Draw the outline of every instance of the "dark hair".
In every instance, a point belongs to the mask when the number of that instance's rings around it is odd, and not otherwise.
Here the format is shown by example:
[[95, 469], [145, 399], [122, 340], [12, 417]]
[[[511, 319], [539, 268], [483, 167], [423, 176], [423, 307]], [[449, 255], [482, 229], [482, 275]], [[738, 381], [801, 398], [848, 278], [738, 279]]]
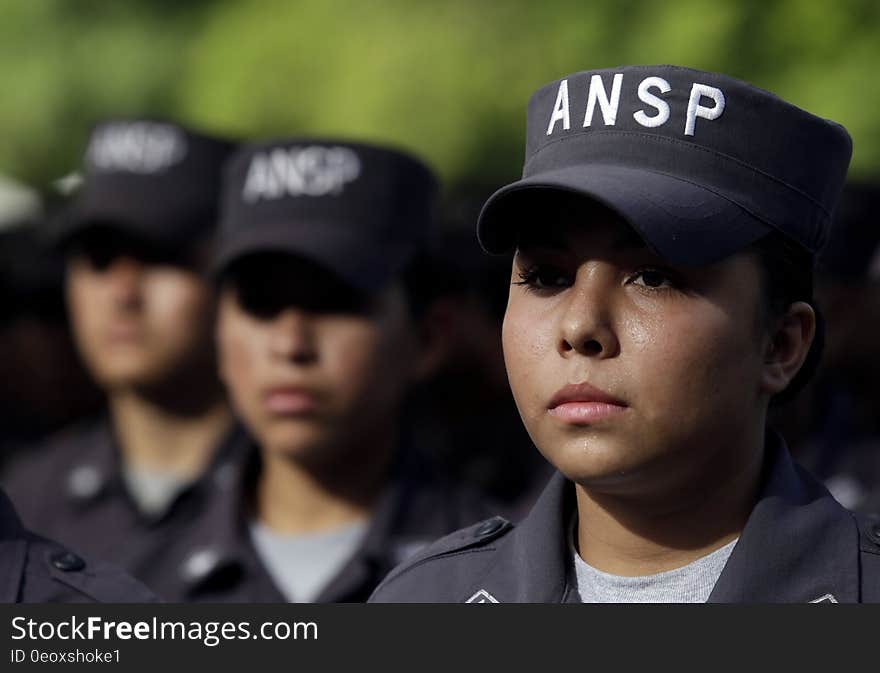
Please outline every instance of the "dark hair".
[[765, 236], [752, 246], [758, 257], [764, 277], [764, 309], [769, 320], [785, 312], [792, 303], [802, 301], [811, 305], [815, 311], [817, 320], [815, 336], [803, 365], [786, 388], [771, 399], [771, 405], [778, 405], [790, 401], [812, 378], [819, 364], [824, 347], [824, 322], [813, 295], [815, 259], [812, 254], [780, 233], [775, 232]]

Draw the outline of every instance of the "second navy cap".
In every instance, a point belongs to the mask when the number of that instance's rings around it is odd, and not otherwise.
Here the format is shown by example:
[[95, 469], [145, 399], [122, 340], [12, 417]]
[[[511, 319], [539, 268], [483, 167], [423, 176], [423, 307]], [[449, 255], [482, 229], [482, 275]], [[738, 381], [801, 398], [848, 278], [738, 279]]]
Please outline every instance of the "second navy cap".
[[429, 167], [408, 153], [369, 144], [302, 138], [271, 141], [243, 147], [229, 163], [223, 190], [221, 225], [213, 267], [220, 274], [237, 259], [257, 253], [280, 252], [301, 256], [332, 271], [355, 288], [366, 290], [379, 289], [401, 271], [429, 241], [437, 182]]
[[150, 119], [115, 119], [98, 123], [91, 132], [84, 157], [84, 181], [80, 191], [55, 222], [53, 237], [59, 244], [84, 230], [94, 226], [111, 227], [158, 244], [173, 245], [192, 242], [213, 232], [216, 225], [223, 165], [235, 146], [232, 142], [191, 130], [169, 122]]

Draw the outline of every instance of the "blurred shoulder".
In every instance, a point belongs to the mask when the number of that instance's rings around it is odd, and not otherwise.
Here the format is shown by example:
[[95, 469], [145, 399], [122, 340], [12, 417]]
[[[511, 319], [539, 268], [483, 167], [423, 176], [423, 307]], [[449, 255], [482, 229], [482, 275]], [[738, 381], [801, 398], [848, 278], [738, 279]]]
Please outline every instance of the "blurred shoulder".
[[30, 532], [22, 524], [12, 503], [4, 492], [0, 489], [0, 595], [0, 603], [95, 602], [152, 602], [157, 599], [149, 590], [115, 566], [99, 561], [90, 561], [58, 543]]
[[81, 459], [81, 453], [90, 447], [106, 444], [110, 433], [109, 425], [104, 417], [100, 417], [79, 422], [61, 429], [31, 444], [20, 452], [4, 470], [3, 479], [5, 483], [13, 481], [16, 476], [43, 474], [49, 466], [57, 469], [59, 465], [65, 465]]
[[66, 491], [72, 473], [82, 462], [106, 464], [112, 448], [109, 442], [110, 433], [109, 426], [101, 419], [92, 419], [65, 428], [24, 449], [4, 469], [0, 479], [0, 485], [7, 492], [29, 524], [34, 512], [40, 511], [47, 502], [53, 502]]
[[[67, 602], [126, 603], [141, 603], [158, 601], [155, 595], [140, 583], [115, 566], [101, 561], [88, 560], [58, 543], [24, 531], [20, 537], [20, 560], [19, 583], [16, 602], [31, 603]], [[3, 560], [15, 562], [15, 553], [11, 552], [12, 558]]]

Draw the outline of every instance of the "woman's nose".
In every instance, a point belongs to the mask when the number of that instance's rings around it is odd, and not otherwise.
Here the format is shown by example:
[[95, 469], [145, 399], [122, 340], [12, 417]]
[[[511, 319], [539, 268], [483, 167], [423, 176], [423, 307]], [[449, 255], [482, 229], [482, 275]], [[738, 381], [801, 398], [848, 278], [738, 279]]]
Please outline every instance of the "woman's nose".
[[308, 313], [298, 308], [287, 308], [279, 314], [273, 322], [270, 346], [273, 356], [299, 364], [307, 364], [316, 360], [317, 356], [311, 319]]
[[108, 289], [115, 303], [127, 307], [138, 305], [141, 299], [141, 288], [143, 272], [143, 266], [139, 261], [131, 257], [118, 257], [108, 266], [104, 274]]
[[591, 269], [578, 273], [561, 306], [561, 314], [559, 320], [558, 351], [565, 357], [576, 355], [603, 358], [612, 357], [618, 353], [620, 345], [613, 324], [613, 282], [608, 278], [609, 274], [601, 269]]

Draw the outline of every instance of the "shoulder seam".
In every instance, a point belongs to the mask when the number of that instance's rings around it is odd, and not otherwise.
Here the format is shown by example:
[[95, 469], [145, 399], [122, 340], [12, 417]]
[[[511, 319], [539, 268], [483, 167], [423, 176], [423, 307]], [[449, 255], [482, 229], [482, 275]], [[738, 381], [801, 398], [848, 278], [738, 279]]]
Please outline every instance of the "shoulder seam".
[[392, 571], [376, 588], [371, 594], [371, 598], [377, 594], [383, 589], [410, 571], [423, 565], [430, 561], [470, 554], [495, 551], [496, 547], [490, 546], [488, 547], [471, 547], [428, 556], [417, 561], [412, 564], [400, 568], [396, 571]]

